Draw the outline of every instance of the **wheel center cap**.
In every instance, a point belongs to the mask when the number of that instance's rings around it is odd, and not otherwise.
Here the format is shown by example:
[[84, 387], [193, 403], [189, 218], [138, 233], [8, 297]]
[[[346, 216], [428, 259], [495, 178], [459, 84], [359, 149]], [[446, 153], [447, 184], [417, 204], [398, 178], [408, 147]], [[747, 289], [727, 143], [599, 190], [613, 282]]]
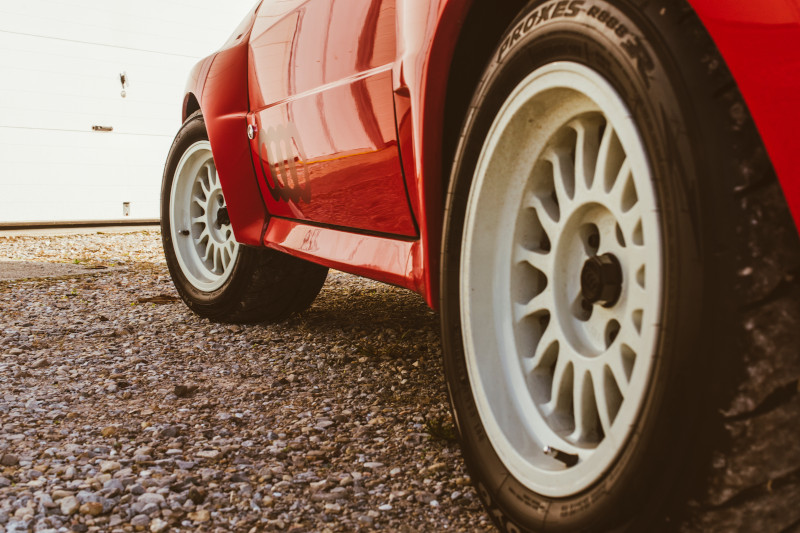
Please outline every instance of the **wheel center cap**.
[[622, 273], [620, 263], [614, 255], [608, 253], [603, 255], [590, 257], [584, 264], [580, 278], [583, 298], [592, 304], [597, 303], [606, 307], [612, 307], [619, 298], [622, 286]]
[[228, 212], [227, 207], [220, 207], [217, 212], [216, 217], [217, 223], [217, 227], [225, 226], [230, 225], [230, 220]]

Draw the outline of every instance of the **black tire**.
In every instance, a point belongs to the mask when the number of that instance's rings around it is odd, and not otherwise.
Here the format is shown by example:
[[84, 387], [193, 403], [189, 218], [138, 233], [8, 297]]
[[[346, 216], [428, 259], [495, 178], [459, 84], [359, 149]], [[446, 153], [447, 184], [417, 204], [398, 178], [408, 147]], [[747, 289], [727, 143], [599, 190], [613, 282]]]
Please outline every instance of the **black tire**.
[[296, 312], [301, 312], [310, 306], [322, 288], [328, 272], [327, 268], [274, 250], [240, 246], [231, 263], [223, 283], [208, 290], [197, 282], [192, 281], [179, 260], [170, 220], [170, 201], [177, 170], [182, 157], [198, 142], [209, 141], [202, 114], [198, 111], [191, 115], [182, 126], [171, 147], [165, 167], [161, 195], [161, 219], [162, 241], [168, 267], [175, 286], [180, 296], [189, 308], [201, 317], [217, 321], [237, 323], [249, 323], [281, 320]]
[[[732, 293], [744, 243], [736, 242], [741, 193], [751, 185], [752, 173], [741, 163], [753, 157], [769, 169], [761, 143], [722, 59], [693, 11], [683, 0], [637, 3], [628, 0], [562, 1], [531, 1], [510, 26], [475, 92], [457, 149], [447, 197], [442, 258], [441, 298], [444, 363], [451, 403], [466, 462], [485, 507], [501, 531], [650, 531], [666, 524], [667, 516], [684, 499], [691, 484], [704, 474], [713, 441], [721, 426], [717, 411], [735, 386], [741, 359], [736, 307], [747, 302]], [[659, 212], [663, 258], [661, 322], [649, 383], [632, 430], [608, 469], [595, 482], [577, 492], [556, 497], [533, 491], [500, 457], [477, 402], [466, 353], [461, 286], [461, 272], [467, 214], [479, 160], [496, 117], [515, 89], [532, 73], [559, 60], [586, 66], [607, 81], [627, 105], [647, 153]], [[796, 248], [795, 234], [787, 241]]]

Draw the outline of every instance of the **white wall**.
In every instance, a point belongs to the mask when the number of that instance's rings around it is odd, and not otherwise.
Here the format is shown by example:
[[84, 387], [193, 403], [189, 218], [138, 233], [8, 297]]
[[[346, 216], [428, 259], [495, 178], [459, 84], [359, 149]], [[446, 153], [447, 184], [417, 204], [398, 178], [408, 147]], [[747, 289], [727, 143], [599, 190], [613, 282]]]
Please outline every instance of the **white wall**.
[[[123, 219], [123, 202], [130, 202], [130, 219], [157, 219], [162, 167], [173, 137], [179, 128], [183, 92], [187, 75], [196, 61], [218, 49], [256, 2], [251, 0], [0, 0], [0, 223], [45, 222]], [[130, 83], [123, 99], [119, 75], [124, 71]], [[92, 132], [94, 125], [114, 127], [112, 132]]]

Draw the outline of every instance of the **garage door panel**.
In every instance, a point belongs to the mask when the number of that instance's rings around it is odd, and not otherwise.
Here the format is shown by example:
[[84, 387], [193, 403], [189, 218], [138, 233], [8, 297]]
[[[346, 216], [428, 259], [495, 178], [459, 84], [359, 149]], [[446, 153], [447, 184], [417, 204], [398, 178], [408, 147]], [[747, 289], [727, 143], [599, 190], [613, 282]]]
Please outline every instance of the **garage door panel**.
[[20, 130], [0, 127], [0, 157], [7, 164], [36, 164], [38, 169], [54, 163], [82, 167], [118, 165], [137, 166], [156, 164], [163, 165], [171, 142], [170, 137], [125, 136], [113, 134], [60, 131]]
[[[123, 202], [129, 203], [129, 219], [157, 219], [162, 169], [169, 145], [161, 139], [142, 137], [129, 139], [122, 135], [110, 136], [96, 143], [88, 142], [89, 135], [70, 132], [12, 132], [0, 127], [0, 159], [5, 159], [4, 173], [4, 194], [0, 196], [0, 210], [3, 222], [66, 221], [124, 219]], [[31, 147], [34, 141], [42, 139], [41, 150]]]
[[[3, 0], [0, 5], [0, 165], [4, 170], [0, 177], [0, 223], [78, 221], [158, 218], [162, 167], [178, 127], [186, 76], [195, 62], [222, 44], [253, 4], [253, 0], [230, 0], [224, 3], [213, 0], [142, 0], [135, 2], [109, 2], [105, 0]], [[92, 126], [111, 126], [112, 132], [92, 132]], [[130, 214], [123, 216], [123, 202], [130, 203]], [[126, 74], [127, 87], [121, 85], [120, 74]]]

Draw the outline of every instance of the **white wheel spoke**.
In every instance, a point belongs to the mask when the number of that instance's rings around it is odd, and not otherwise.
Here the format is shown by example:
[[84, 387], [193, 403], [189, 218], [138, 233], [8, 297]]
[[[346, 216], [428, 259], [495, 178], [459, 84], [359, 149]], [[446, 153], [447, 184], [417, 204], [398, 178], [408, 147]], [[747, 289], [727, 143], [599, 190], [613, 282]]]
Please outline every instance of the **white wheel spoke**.
[[192, 199], [192, 203], [196, 204], [204, 211], [202, 212], [206, 212], [208, 203], [207, 203], [206, 199], [198, 196], [194, 196]]
[[614, 210], [621, 210], [623, 195], [625, 191], [625, 188], [628, 183], [629, 179], [632, 179], [630, 163], [626, 158], [614, 179], [611, 189], [609, 192], [609, 202]]
[[613, 376], [619, 389], [623, 396], [625, 396], [628, 388], [629, 380], [626, 374], [621, 347], [623, 343], [617, 342], [609, 351], [605, 359], [606, 364]]
[[572, 200], [575, 193], [573, 160], [569, 157], [569, 153], [563, 150], [549, 150], [543, 157], [552, 163], [553, 175], [553, 184], [560, 209], [564, 210]]
[[556, 332], [557, 327], [552, 323], [543, 333], [537, 344], [534, 355], [523, 359], [523, 370], [526, 375], [537, 369], [541, 364], [546, 353], [548, 353], [553, 349], [557, 350], [558, 347], [552, 345], [558, 340], [558, 336]]
[[[206, 243], [205, 249], [202, 260], [207, 263], [212, 257], [212, 255], [214, 248], [210, 243]], [[212, 271], [213, 273], [213, 269], [209, 269]]]
[[208, 176], [209, 186], [209, 190], [212, 191], [218, 188], [218, 183], [216, 169], [213, 163], [209, 163], [205, 166]]
[[593, 384], [593, 390], [594, 394], [593, 401], [603, 434], [606, 435], [610, 434], [612, 424], [605, 382], [605, 378], [602, 373], [592, 372], [590, 378]]
[[616, 344], [621, 347], [624, 345], [630, 348], [634, 353], [638, 354], [641, 350], [642, 340], [636, 330], [631, 317], [626, 317], [625, 322], [622, 326]]
[[588, 389], [591, 385], [591, 380], [589, 375], [585, 371], [575, 372], [573, 380], [573, 404], [574, 422], [575, 428], [569, 439], [573, 441], [582, 441], [587, 439], [592, 429], [593, 423], [592, 416], [594, 404], [594, 398]]
[[206, 247], [205, 256], [205, 261], [207, 262], [208, 270], [213, 273], [215, 273], [215, 256], [216, 250], [212, 243], [209, 242]]
[[527, 317], [543, 310], [548, 310], [553, 308], [553, 295], [551, 287], [547, 287], [540, 293], [532, 298], [529, 302], [522, 304], [516, 304], [515, 311], [515, 319], [517, 323]]
[[598, 329], [604, 331], [609, 322], [613, 320], [621, 321], [621, 313], [617, 309], [602, 307], [604, 306], [594, 306], [590, 320], [593, 323], [598, 325]]
[[213, 263], [212, 272], [218, 272], [220, 268], [220, 250], [215, 244], [212, 248], [212, 257]]
[[596, 188], [604, 186], [605, 171], [612, 147], [612, 142], [614, 135], [613, 127], [609, 124], [606, 124], [599, 146], [596, 161], [594, 172], [594, 180], [592, 189], [595, 190]]
[[545, 416], [549, 416], [556, 412], [556, 410], [565, 408], [564, 403], [569, 400], [571, 394], [573, 367], [572, 361], [560, 351], [553, 376], [550, 401], [540, 407]]
[[595, 167], [600, 141], [598, 133], [599, 133], [599, 120], [581, 119], [573, 122], [569, 125], [576, 131], [575, 164], [575, 180], [576, 190], [584, 193], [592, 188], [595, 175]]
[[517, 246], [516, 249], [515, 261], [518, 263], [525, 262], [542, 272], [549, 272], [552, 267], [552, 255], [548, 252], [529, 250], [521, 246]]
[[197, 182], [199, 183], [205, 199], [208, 199], [211, 194], [211, 189], [207, 182], [210, 178], [206, 175], [205, 177], [200, 177]]
[[642, 214], [635, 209], [633, 209], [625, 213], [621, 213], [617, 218], [619, 224], [625, 238], [626, 242], [629, 246], [636, 246], [636, 240], [634, 236], [637, 227], [642, 221]]
[[539, 220], [545, 232], [552, 241], [558, 233], [559, 227], [557, 218], [554, 218], [554, 213], [557, 213], [559, 208], [549, 198], [545, 199], [529, 191], [526, 194], [524, 202], [525, 207], [535, 209], [538, 215]]

